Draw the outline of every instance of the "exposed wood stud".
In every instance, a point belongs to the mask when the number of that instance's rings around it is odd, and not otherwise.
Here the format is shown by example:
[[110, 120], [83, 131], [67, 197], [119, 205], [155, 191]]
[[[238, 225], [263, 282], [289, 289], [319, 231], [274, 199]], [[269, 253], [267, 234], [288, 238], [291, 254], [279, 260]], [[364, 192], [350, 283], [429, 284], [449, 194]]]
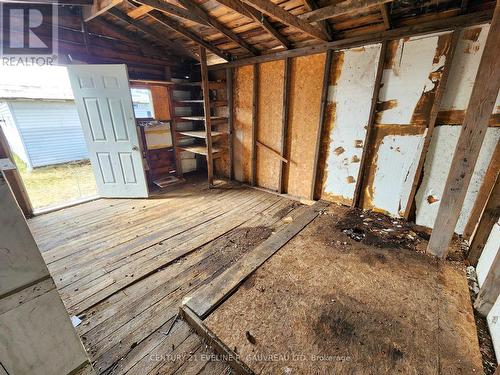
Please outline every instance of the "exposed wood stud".
[[210, 15], [202, 8], [192, 0], [178, 0], [180, 4], [181, 4], [185, 7], [199, 18], [204, 20], [211, 26], [217, 30], [231, 40], [249, 52], [253, 55], [258, 55], [260, 54], [259, 50], [247, 42], [241, 37], [226, 27]]
[[479, 259], [490, 234], [494, 226], [498, 221], [500, 217], [500, 179], [497, 178], [493, 190], [489, 195], [488, 202], [485, 208], [476, 232], [472, 240], [469, 248], [468, 259], [469, 264], [476, 266]]
[[[320, 29], [324, 32], [327, 37], [329, 41], [333, 40], [333, 31], [329, 23], [325, 20], [321, 21], [317, 23]], [[309, 11], [315, 10], [319, 9], [319, 7], [316, 0], [304, 0], [304, 2]]]
[[319, 112], [319, 121], [317, 130], [317, 134], [315, 148], [315, 152], [311, 185], [310, 199], [312, 200], [321, 198], [319, 197], [315, 197], [315, 191], [317, 182], [318, 168], [318, 163], [321, 145], [321, 138], [323, 130], [325, 119], [326, 108], [328, 96], [329, 80], [331, 63], [333, 54], [333, 50], [328, 50], [326, 54], [322, 86], [322, 91]]
[[299, 15], [300, 19], [307, 22], [316, 22], [324, 20], [329, 18], [363, 10], [375, 6], [379, 6], [386, 3], [393, 1], [391, 0], [346, 0], [338, 3], [321, 8]]
[[463, 27], [490, 22], [493, 13], [490, 9], [467, 14], [461, 15], [425, 22], [415, 25], [401, 27], [383, 31], [375, 32], [319, 44], [272, 53], [263, 54], [255, 57], [241, 58], [231, 62], [211, 65], [209, 69], [212, 70], [224, 69], [228, 67], [236, 67], [271, 61], [281, 60], [286, 58], [310, 55], [325, 52], [329, 49], [336, 50], [350, 48], [361, 47], [370, 44], [413, 36], [418, 36], [453, 30], [458, 27]]
[[468, 220], [464, 230], [463, 237], [466, 239], [470, 239], [475, 231], [490, 194], [500, 173], [500, 142], [498, 142], [486, 172], [480, 189], [478, 193]]
[[204, 105], [204, 117], [205, 135], [205, 139], [207, 151], [207, 166], [208, 182], [209, 186], [213, 186], [213, 161], [212, 148], [211, 125], [211, 118], [210, 97], [209, 81], [207, 65], [207, 61], [206, 52], [205, 48], [200, 46], [199, 50], [201, 69], [202, 88]]
[[[286, 145], [287, 147], [288, 125], [288, 115], [289, 99], [291, 68], [291, 61], [289, 57], [284, 60], [284, 74], [282, 112], [281, 140], [280, 151], [281, 156], [286, 160], [288, 151]], [[281, 160], [279, 174], [278, 191], [280, 194], [284, 194], [284, 175], [286, 164]]]
[[415, 172], [411, 189], [405, 207], [404, 218], [408, 220], [415, 210], [415, 196], [422, 178], [423, 170], [427, 153], [431, 143], [433, 133], [440, 108], [442, 98], [446, 89], [446, 86], [449, 74], [453, 61], [454, 52], [461, 35], [461, 29], [457, 29], [453, 32], [449, 48], [445, 55], [445, 62], [440, 80], [436, 89], [434, 101], [432, 105], [427, 126], [427, 130], [417, 166]]
[[450, 169], [427, 250], [431, 254], [444, 259], [447, 254], [450, 241], [453, 235], [472, 175], [488, 126], [488, 121], [492, 113], [500, 85], [500, 51], [498, 47], [500, 43], [500, 4], [497, 3], [472, 91], [459, 138], [451, 164]]
[[[18, 205], [26, 218], [29, 218], [33, 216], [33, 208], [22, 179], [19, 172], [17, 169], [12, 169], [4, 170], [3, 173], [4, 177], [12, 192]], [[8, 159], [13, 162], [12, 153], [6, 137], [1, 126], [0, 129], [0, 159]], [[0, 178], [2, 175], [2, 170], [0, 170]]]
[[369, 148], [372, 143], [374, 122], [375, 122], [376, 108], [378, 100], [381, 84], [387, 47], [387, 41], [383, 41], [381, 44], [373, 92], [370, 110], [366, 130], [361, 159], [352, 202], [352, 207], [359, 207], [362, 188], [365, 177], [365, 173], [367, 168], [367, 163]]
[[[147, 13], [154, 9], [186, 19], [197, 23], [205, 26], [209, 26], [208, 22], [198, 17], [194, 14], [184, 8], [174, 5], [164, 1], [156, 0], [134, 0], [138, 3], [150, 8]], [[140, 9], [141, 7], [134, 9]]]
[[176, 173], [177, 177], [183, 177], [182, 163], [181, 152], [178, 147], [178, 136], [176, 116], [175, 106], [173, 98], [173, 86], [167, 87], [168, 92], [171, 117], [172, 117], [171, 126], [172, 141], [176, 160]]
[[499, 296], [500, 292], [500, 251], [498, 251], [493, 262], [490, 267], [488, 274], [479, 292], [474, 305], [475, 309], [484, 317], [486, 317], [497, 300]]
[[273, 17], [277, 19], [281, 22], [287, 25], [295, 28], [315, 38], [322, 40], [327, 40], [327, 36], [320, 30], [310, 24], [309, 21], [304, 21], [294, 15], [293, 15], [278, 5], [273, 3], [269, 0], [242, 0], [242, 2], [251, 6], [261, 12], [269, 16]]
[[253, 68], [253, 88], [252, 121], [252, 135], [251, 164], [251, 186], [256, 186], [256, 181], [257, 173], [256, 175], [257, 163], [257, 151], [256, 149], [257, 141], [258, 113], [258, 103], [259, 81], [259, 65], [254, 63]]
[[228, 116], [228, 147], [229, 169], [229, 176], [230, 180], [234, 180], [234, 168], [233, 141], [234, 117], [234, 113], [233, 82], [233, 68], [226, 68], [226, 85], [227, 95], [226, 93]]

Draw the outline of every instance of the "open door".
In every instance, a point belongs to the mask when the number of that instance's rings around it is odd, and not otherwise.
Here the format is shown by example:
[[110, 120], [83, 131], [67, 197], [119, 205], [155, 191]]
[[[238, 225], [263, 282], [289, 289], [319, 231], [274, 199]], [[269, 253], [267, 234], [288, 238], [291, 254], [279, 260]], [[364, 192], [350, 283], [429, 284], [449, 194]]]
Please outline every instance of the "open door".
[[68, 72], [85, 138], [88, 146], [89, 154], [96, 180], [97, 187], [100, 197], [148, 197], [148, 191], [136, 127], [126, 65], [68, 65]]

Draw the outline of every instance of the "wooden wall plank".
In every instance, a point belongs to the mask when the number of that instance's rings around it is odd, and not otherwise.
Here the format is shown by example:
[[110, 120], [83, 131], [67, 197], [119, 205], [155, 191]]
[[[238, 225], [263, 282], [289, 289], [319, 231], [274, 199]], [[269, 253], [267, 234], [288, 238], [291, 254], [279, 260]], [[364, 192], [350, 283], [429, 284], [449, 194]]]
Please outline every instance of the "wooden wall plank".
[[259, 88], [259, 65], [254, 63], [253, 68], [253, 76], [252, 109], [252, 117], [251, 140], [252, 144], [251, 153], [251, 175], [250, 182], [252, 186], [256, 186], [257, 172], [256, 173], [257, 165], [257, 135], [259, 124], [258, 120], [259, 106], [258, 100]]
[[233, 160], [234, 170], [234, 176], [237, 181], [244, 182], [250, 182], [251, 168], [251, 152], [252, 148], [251, 135], [252, 122], [253, 100], [253, 68], [251, 65], [235, 69], [234, 82], [234, 123], [233, 146], [234, 162]]
[[232, 180], [234, 179], [234, 155], [233, 144], [234, 122], [234, 99], [233, 92], [234, 94], [233, 75], [233, 68], [226, 68], [226, 91], [228, 123], [228, 147], [229, 179]]
[[498, 251], [493, 262], [491, 266], [488, 274], [481, 288], [474, 304], [475, 309], [483, 316], [486, 317], [491, 309], [495, 303], [500, 294], [500, 251]]
[[449, 243], [452, 237], [475, 165], [485, 136], [489, 118], [493, 109], [500, 85], [500, 52], [498, 48], [500, 44], [500, 5], [497, 3], [478, 71], [459, 139], [446, 185], [445, 189], [427, 251], [432, 254], [444, 259], [447, 253]]
[[[258, 119], [257, 140], [268, 147], [257, 147], [257, 177], [256, 182], [258, 186], [277, 191], [279, 190], [279, 174], [281, 161], [278, 155], [281, 155], [281, 133], [283, 110], [282, 112], [283, 94], [284, 72], [285, 65], [284, 61], [275, 61], [261, 64], [259, 68], [258, 97]], [[268, 148], [275, 150], [276, 153], [271, 152]]]
[[286, 192], [291, 195], [299, 197], [310, 197], [313, 174], [313, 168], [319, 119], [319, 113], [318, 108], [320, 107], [323, 77], [326, 53], [314, 55], [305, 56], [292, 59], [292, 69], [290, 86], [289, 127], [287, 146], [289, 156], [286, 171]]

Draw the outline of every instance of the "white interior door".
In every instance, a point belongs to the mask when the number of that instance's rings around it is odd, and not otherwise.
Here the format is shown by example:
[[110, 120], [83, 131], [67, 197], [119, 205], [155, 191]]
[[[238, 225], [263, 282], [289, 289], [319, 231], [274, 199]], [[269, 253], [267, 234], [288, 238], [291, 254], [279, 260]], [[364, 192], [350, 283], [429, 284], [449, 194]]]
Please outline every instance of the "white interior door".
[[148, 191], [136, 127], [126, 66], [122, 64], [116, 65], [68, 65], [69, 76], [85, 138], [88, 146], [90, 158], [95, 176], [99, 194], [103, 197], [148, 197]]

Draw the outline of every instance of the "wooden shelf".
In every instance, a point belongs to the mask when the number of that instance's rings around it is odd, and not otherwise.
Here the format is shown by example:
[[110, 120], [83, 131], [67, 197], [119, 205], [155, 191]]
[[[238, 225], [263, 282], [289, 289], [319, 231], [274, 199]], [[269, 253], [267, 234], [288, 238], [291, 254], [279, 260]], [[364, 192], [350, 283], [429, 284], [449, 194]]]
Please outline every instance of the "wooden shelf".
[[[205, 117], [203, 116], [178, 116], [177, 119], [189, 121], [205, 121]], [[210, 118], [212, 122], [223, 122], [228, 120], [227, 117], [215, 116], [211, 116]]]
[[[194, 104], [198, 104], [203, 105], [203, 99], [198, 99], [200, 100], [185, 100], [175, 101], [174, 106], [180, 107], [185, 106], [190, 106]], [[221, 107], [226, 106], [228, 105], [226, 100], [211, 100], [209, 104], [213, 107]]]
[[[218, 82], [209, 82], [209, 88], [212, 89], [225, 89], [226, 87], [226, 83], [225, 81], [222, 81]], [[201, 87], [202, 83], [203, 82], [183, 82], [181, 83], [177, 83], [174, 85], [181, 87]]]
[[[202, 130], [198, 131], [192, 130], [194, 131], [179, 131], [178, 134], [179, 134], [191, 137], [203, 139], [206, 139], [206, 132]], [[227, 134], [226, 132], [216, 131], [212, 131], [211, 134], [212, 137], [216, 137], [224, 135], [228, 135]]]
[[[201, 155], [207, 156], [207, 148], [204, 146], [200, 146], [197, 145], [193, 146], [179, 146], [178, 148], [181, 150], [190, 152]], [[222, 149], [214, 147], [212, 147], [212, 152], [213, 158], [216, 158], [220, 156], [220, 151], [221, 153]]]

